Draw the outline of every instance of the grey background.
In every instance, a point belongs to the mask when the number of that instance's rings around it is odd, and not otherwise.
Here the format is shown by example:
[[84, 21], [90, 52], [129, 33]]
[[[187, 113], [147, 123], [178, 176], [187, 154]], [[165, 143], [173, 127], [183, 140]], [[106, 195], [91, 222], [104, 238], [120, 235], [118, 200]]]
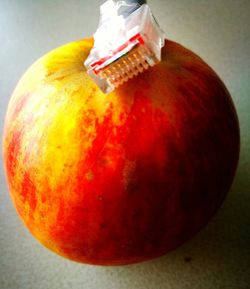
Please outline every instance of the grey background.
[[[121, 267], [98, 267], [78, 264], [64, 259], [43, 248], [26, 230], [17, 216], [9, 198], [2, 166], [2, 154], [1, 152], [0, 183], [0, 289], [77, 288], [86, 289], [140, 289], [183, 288], [243, 289], [250, 288], [250, 138], [249, 130], [250, 116], [250, 0], [150, 0], [149, 3], [168, 38], [179, 42], [196, 52], [214, 68], [224, 81], [232, 95], [239, 115], [242, 141], [240, 162], [235, 180], [230, 192], [222, 208], [205, 229], [200, 232], [197, 236], [181, 247], [165, 256], [152, 261], [136, 265]], [[39, 57], [50, 50], [65, 43], [91, 35], [95, 31], [98, 21], [99, 7], [102, 1], [91, 0], [47, 0], [43, 1], [27, 0], [0, 0], [0, 136], [2, 133], [4, 116], [10, 95], [23, 72]]]

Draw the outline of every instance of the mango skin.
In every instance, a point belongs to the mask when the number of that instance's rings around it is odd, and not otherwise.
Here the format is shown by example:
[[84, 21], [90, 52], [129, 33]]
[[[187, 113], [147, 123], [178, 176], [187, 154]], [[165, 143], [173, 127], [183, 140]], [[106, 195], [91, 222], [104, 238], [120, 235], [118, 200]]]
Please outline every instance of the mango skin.
[[36, 239], [55, 253], [78, 262], [103, 265], [120, 265], [143, 261], [162, 255], [186, 241], [201, 229], [210, 220], [222, 203], [232, 183], [239, 156], [239, 127], [236, 112], [228, 91], [213, 70], [191, 51], [172, 41], [166, 41], [162, 54], [162, 62], [126, 83], [110, 94], [104, 95], [87, 75], [83, 63], [93, 45], [92, 39], [84, 39], [61, 47], [47, 54], [32, 65], [20, 80], [11, 98], [5, 118], [3, 149], [5, 169], [10, 193], [15, 207], [25, 225]]

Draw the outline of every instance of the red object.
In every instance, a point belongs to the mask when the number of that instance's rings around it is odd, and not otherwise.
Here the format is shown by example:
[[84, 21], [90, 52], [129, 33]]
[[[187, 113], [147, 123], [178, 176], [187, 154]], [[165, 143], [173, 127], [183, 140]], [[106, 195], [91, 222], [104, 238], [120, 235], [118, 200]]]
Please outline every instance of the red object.
[[176, 43], [167, 40], [162, 52], [162, 61], [107, 95], [102, 94], [83, 69], [83, 63], [93, 44], [92, 40], [83, 40], [58, 48], [42, 58], [31, 67], [20, 81], [11, 99], [6, 117], [3, 149], [5, 166], [9, 187], [14, 204], [21, 218], [32, 234], [49, 249], [69, 259], [85, 263], [108, 265], [126, 264], [143, 261], [163, 254], [183, 243], [204, 227], [221, 205], [232, 183], [239, 156], [239, 127], [235, 109], [227, 89], [212, 69], [195, 54]]

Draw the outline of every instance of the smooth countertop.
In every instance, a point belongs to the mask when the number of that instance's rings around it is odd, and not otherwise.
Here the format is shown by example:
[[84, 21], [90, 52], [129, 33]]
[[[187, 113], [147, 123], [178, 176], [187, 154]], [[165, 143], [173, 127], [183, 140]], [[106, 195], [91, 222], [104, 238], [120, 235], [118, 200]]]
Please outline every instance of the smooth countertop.
[[[212, 289], [246, 289], [250, 287], [250, 121], [250, 0], [152, 0], [148, 2], [168, 38], [178, 42], [198, 53], [206, 62], [214, 68], [223, 80], [231, 93], [238, 112], [241, 130], [241, 155], [238, 169], [234, 183], [222, 207], [206, 228], [188, 242], [176, 250], [160, 258], [140, 264], [121, 267], [99, 267], [75, 263], [58, 256], [44, 248], [31, 236], [18, 217], [10, 199], [3, 171], [1, 152], [0, 161], [0, 289], [143, 289]], [[18, 80], [26, 69], [39, 57], [50, 50], [71, 41], [92, 35], [98, 23], [100, 1], [94, 0], [0, 0], [0, 136], [2, 133], [4, 116], [10, 96]]]

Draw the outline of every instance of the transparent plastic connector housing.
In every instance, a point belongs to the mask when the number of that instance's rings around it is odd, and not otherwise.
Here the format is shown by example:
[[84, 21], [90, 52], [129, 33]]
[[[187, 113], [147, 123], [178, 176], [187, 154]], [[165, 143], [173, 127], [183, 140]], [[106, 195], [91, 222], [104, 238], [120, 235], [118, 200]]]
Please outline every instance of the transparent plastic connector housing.
[[94, 36], [94, 46], [84, 64], [88, 73], [104, 93], [109, 93], [117, 87], [155, 64], [161, 60], [161, 49], [164, 44], [164, 38], [163, 33], [152, 14], [148, 5], [144, 3], [141, 7], [137, 4], [127, 4], [126, 1], [118, 1], [108, 0], [100, 7], [100, 21], [99, 26]]

